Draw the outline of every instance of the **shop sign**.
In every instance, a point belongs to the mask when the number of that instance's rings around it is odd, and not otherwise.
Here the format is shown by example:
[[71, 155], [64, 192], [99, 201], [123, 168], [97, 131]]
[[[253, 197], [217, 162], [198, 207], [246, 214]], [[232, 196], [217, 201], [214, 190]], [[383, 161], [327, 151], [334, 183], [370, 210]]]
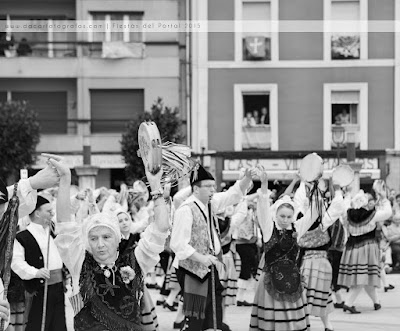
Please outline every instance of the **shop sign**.
[[[263, 166], [267, 170], [298, 170], [300, 166], [302, 159], [224, 159], [224, 170], [235, 171], [242, 169], [242, 168], [255, 167], [259, 165]], [[379, 169], [379, 165], [378, 158], [360, 158], [355, 161], [362, 163], [362, 169]], [[337, 158], [324, 158], [324, 170], [330, 170], [334, 168], [337, 164]], [[346, 163], [346, 159], [342, 159], [341, 162]]]
[[[121, 155], [99, 154], [95, 154], [91, 156], [91, 165], [98, 167], [102, 169], [118, 169], [125, 168], [126, 165]], [[72, 169], [78, 166], [83, 166], [83, 155], [62, 155], [66, 164]], [[46, 158], [39, 156], [37, 162], [33, 167], [35, 169], [40, 169], [46, 167]]]

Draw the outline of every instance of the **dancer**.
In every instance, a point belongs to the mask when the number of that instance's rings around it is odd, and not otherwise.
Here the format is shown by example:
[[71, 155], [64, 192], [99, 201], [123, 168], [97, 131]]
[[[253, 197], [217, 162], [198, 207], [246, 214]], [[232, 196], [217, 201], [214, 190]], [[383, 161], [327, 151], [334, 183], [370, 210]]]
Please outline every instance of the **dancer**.
[[381, 281], [380, 276], [380, 252], [376, 230], [377, 223], [387, 220], [392, 214], [391, 206], [385, 190], [375, 190], [380, 199], [380, 205], [371, 210], [367, 210], [368, 198], [362, 189], [353, 198], [351, 202], [351, 208], [347, 210], [347, 217], [343, 218], [345, 227], [349, 233], [349, 237], [341, 259], [338, 282], [339, 285], [350, 287], [349, 294], [343, 307], [344, 312], [348, 311], [353, 314], [361, 313], [355, 308], [354, 303], [363, 288], [373, 301], [375, 311], [381, 309], [381, 305], [377, 297], [376, 288], [380, 286]]
[[193, 194], [176, 210], [171, 237], [171, 249], [177, 254], [173, 265], [177, 270], [178, 279], [184, 294], [184, 311], [187, 318], [186, 330], [198, 331], [213, 327], [213, 317], [212, 288], [215, 284], [216, 294], [216, 310], [217, 328], [222, 329], [222, 295], [223, 288], [219, 280], [219, 274], [215, 272], [215, 281], [214, 285], [210, 279], [210, 266], [212, 267], [222, 260], [221, 244], [214, 213], [228, 206], [239, 202], [252, 180], [252, 173], [250, 169], [246, 170], [244, 178], [238, 182], [226, 192], [215, 193], [215, 178], [198, 163], [192, 173], [190, 178]]
[[315, 204], [319, 202], [314, 201], [303, 217], [294, 223], [296, 216], [296, 207], [290, 197], [286, 196], [276, 201], [272, 209], [270, 207], [269, 200], [267, 172], [262, 172], [261, 177], [261, 192], [257, 206], [258, 221], [263, 234], [265, 263], [257, 288], [251, 315], [250, 330], [274, 330], [278, 331], [297, 330], [310, 330], [307, 308], [307, 300], [301, 282], [301, 275], [295, 263], [298, 251], [297, 237], [301, 237], [315, 221], [319, 215]]
[[345, 211], [345, 206], [341, 190], [338, 186], [335, 191], [335, 195], [328, 209], [324, 214], [323, 217], [318, 219], [303, 236], [299, 239], [298, 243], [304, 253], [301, 265], [301, 274], [305, 277], [306, 283], [305, 287], [309, 314], [318, 317], [320, 317], [325, 327], [325, 331], [332, 331], [333, 327], [329, 319], [329, 315], [334, 309], [331, 295], [332, 271], [332, 267], [328, 259], [327, 251], [330, 245], [330, 236], [327, 230]]
[[[65, 165], [61, 158], [55, 155], [47, 154], [49, 160], [56, 168], [61, 177], [57, 202], [57, 216], [59, 233], [56, 240], [62, 259], [70, 271], [75, 285], [79, 279], [79, 286], [73, 287], [74, 302], [80, 303], [75, 305], [74, 327], [76, 331], [90, 330], [94, 331], [119, 330], [158, 330], [158, 324], [155, 310], [148, 292], [144, 285], [144, 278], [146, 274], [159, 261], [159, 254], [163, 249], [169, 226], [167, 212], [162, 193], [152, 193], [155, 204], [155, 213], [154, 222], [147, 227], [137, 246], [127, 247], [124, 252], [118, 253], [121, 236], [118, 221], [115, 216], [105, 213], [94, 214], [89, 217], [81, 224], [70, 221], [71, 216], [69, 208], [69, 190], [71, 179], [70, 169]], [[155, 171], [146, 169], [146, 175], [153, 192], [159, 192], [161, 188], [160, 181], [162, 170], [153, 175], [150, 171]]]

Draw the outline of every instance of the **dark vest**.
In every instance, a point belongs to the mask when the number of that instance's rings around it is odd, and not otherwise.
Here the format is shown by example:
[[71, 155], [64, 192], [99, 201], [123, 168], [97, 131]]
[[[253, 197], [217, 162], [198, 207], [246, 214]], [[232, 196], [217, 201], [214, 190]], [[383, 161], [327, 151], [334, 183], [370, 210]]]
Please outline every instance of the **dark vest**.
[[[44, 261], [42, 253], [38, 244], [36, 240], [33, 236], [27, 229], [23, 231], [18, 233], [16, 238], [20, 244], [24, 247], [25, 251], [25, 260], [29, 265], [34, 267], [38, 269], [44, 268]], [[25, 280], [23, 281], [25, 288], [27, 292], [32, 293], [37, 292], [41, 286], [44, 286], [44, 279], [35, 278], [30, 280]]]

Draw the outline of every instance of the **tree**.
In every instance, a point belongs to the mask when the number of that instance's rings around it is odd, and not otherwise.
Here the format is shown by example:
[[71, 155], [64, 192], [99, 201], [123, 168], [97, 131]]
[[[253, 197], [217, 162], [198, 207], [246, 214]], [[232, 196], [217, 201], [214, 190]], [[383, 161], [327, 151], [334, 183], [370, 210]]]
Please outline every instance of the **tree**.
[[133, 120], [128, 123], [126, 132], [123, 134], [121, 144], [121, 151], [127, 165], [125, 169], [128, 180], [134, 180], [142, 178], [145, 174], [142, 160], [137, 154], [137, 150], [139, 149], [138, 138], [138, 131], [140, 124], [144, 121], [154, 121], [159, 129], [161, 136], [163, 142], [167, 141], [175, 143], [181, 143], [184, 137], [181, 131], [181, 126], [182, 122], [179, 116], [179, 111], [177, 108], [173, 109], [164, 105], [161, 97], [159, 97], [151, 107], [151, 111], [140, 114]]
[[36, 147], [40, 140], [40, 126], [37, 117], [37, 113], [24, 101], [12, 101], [8, 102], [0, 103], [0, 161], [0, 177], [6, 179], [12, 176], [17, 176], [20, 169], [25, 168], [33, 164], [37, 160], [35, 155]]

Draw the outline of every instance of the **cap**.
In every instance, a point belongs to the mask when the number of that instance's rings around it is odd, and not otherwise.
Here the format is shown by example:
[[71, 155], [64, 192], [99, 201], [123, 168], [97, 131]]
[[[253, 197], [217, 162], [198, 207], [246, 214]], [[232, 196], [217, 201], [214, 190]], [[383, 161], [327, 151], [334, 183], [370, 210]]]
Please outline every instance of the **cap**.
[[31, 213], [32, 214], [43, 205], [46, 204], [50, 203], [50, 201], [42, 196], [38, 195], [37, 198], [37, 202], [35, 208]]
[[197, 163], [191, 173], [190, 177], [190, 181], [191, 185], [196, 184], [194, 183], [199, 182], [205, 180], [215, 180], [215, 179], [212, 174], [205, 169], [201, 164]]

